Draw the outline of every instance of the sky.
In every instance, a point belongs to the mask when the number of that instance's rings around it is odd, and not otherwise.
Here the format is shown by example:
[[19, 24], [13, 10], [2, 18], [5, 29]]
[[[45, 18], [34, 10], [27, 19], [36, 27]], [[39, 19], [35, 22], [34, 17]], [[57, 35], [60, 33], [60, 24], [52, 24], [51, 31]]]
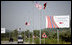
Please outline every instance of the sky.
[[[47, 2], [47, 6], [45, 10], [44, 9], [40, 10], [37, 8], [36, 8], [34, 4], [36, 3], [36, 2], [36, 1], [5, 1], [1, 1], [1, 28], [5, 28], [10, 30], [14, 30], [15, 29], [21, 28], [22, 31], [26, 31], [24, 30], [29, 29], [31, 31], [35, 29], [37, 30], [41, 29], [46, 28], [46, 24], [45, 26], [46, 22], [46, 20], [45, 16], [50, 16], [63, 15], [69, 15], [71, 19], [71, 1], [37, 1], [37, 2], [37, 3], [41, 4], [43, 6], [44, 3]], [[25, 22], [30, 22], [30, 25], [28, 26], [25, 25]]]

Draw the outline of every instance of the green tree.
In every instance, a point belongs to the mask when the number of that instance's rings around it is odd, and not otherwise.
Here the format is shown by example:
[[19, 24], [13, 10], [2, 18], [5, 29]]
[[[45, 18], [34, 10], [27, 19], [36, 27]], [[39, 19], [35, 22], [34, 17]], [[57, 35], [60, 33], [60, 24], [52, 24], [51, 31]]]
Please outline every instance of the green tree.
[[25, 30], [25, 34], [28, 38], [29, 36], [30, 31], [28, 29], [26, 32]]
[[65, 30], [60, 33], [60, 37], [62, 40], [63, 41], [71, 41], [71, 32], [68, 28], [67, 30]]

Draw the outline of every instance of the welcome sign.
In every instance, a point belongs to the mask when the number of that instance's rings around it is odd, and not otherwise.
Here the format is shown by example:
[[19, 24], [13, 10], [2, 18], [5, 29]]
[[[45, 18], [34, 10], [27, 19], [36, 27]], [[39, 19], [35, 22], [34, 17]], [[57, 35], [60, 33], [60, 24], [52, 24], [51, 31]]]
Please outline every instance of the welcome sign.
[[63, 15], [65, 16], [46, 16], [46, 28], [69, 28], [69, 24], [70, 26], [69, 21], [69, 15], [67, 16]]

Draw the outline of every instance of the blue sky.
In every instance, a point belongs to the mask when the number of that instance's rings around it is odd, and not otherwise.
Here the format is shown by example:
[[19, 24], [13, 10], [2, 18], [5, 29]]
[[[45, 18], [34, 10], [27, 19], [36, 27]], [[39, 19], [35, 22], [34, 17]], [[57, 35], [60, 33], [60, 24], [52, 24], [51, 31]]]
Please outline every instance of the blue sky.
[[[24, 30], [29, 29], [31, 32], [33, 29], [37, 29], [37, 30], [42, 28], [42, 29], [46, 27], [45, 24], [46, 23], [45, 16], [51, 15], [55, 15], [53, 16], [58, 15], [70, 15], [71, 17], [71, 1], [37, 1], [37, 3], [41, 4], [43, 6], [44, 3], [47, 2], [47, 6], [45, 10], [41, 9], [43, 10], [37, 10], [39, 9], [34, 6], [34, 5], [36, 1], [32, 2], [34, 1], [1, 1], [1, 27], [4, 28], [5, 26], [6, 29], [13, 30], [19, 28], [21, 28], [24, 32]], [[25, 25], [26, 20], [28, 22], [30, 22], [30, 25], [28, 26]]]

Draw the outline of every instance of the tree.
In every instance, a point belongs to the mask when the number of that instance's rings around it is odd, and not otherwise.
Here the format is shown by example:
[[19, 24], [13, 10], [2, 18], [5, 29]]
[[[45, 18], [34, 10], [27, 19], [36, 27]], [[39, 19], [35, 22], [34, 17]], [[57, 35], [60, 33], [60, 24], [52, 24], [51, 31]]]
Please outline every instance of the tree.
[[62, 33], [60, 33], [60, 38], [64, 41], [71, 41], [71, 32], [68, 28], [67, 30], [62, 31]]
[[34, 30], [34, 36], [39, 36], [37, 37], [41, 36], [38, 34], [40, 34], [39, 30]]
[[30, 31], [28, 29], [26, 32], [25, 30], [25, 34], [28, 38], [29, 36]]
[[16, 28], [14, 31], [14, 37], [16, 37], [17, 39], [18, 33], [17, 29]]

